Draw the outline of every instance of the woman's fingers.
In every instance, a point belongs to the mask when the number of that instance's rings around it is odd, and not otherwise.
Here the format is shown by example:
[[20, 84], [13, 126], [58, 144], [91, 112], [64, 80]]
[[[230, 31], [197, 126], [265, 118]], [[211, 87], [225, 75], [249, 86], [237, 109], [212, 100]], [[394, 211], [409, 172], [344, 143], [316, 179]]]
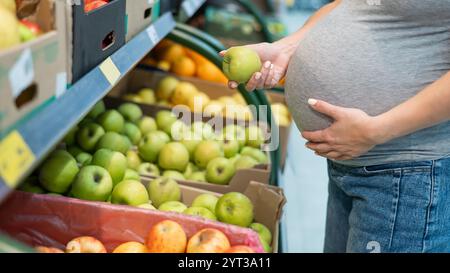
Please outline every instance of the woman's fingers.
[[225, 57], [223, 56], [225, 55], [227, 51], [226, 50], [222, 50], [224, 51], [219, 52], [219, 54], [221, 57]]
[[323, 143], [314, 143], [308, 142], [306, 145], [306, 147], [320, 154], [324, 154], [332, 151], [333, 149], [330, 145]]
[[269, 70], [268, 76], [267, 76], [265, 81], [263, 85], [264, 88], [272, 88], [271, 83], [274, 78], [275, 72], [274, 73], [275, 68], [274, 70], [274, 66], [275, 65], [271, 64]]
[[253, 74], [253, 75], [246, 85], [246, 89], [247, 91], [251, 91], [255, 90], [258, 83], [261, 78], [262, 74], [261, 72], [257, 72]]
[[273, 69], [273, 64], [272, 66], [271, 62], [268, 61], [264, 63], [262, 68], [260, 72], [261, 72], [261, 77], [258, 81], [256, 85], [256, 89], [262, 89], [266, 86], [264, 85], [267, 79], [270, 74], [271, 68]]

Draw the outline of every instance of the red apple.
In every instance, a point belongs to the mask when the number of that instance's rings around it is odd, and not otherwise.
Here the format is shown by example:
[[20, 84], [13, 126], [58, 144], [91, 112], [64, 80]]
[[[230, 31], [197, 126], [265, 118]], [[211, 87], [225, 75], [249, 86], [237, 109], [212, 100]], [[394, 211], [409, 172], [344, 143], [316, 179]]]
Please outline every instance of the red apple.
[[230, 244], [228, 239], [225, 234], [220, 231], [216, 229], [210, 228], [205, 229], [201, 230], [194, 235], [189, 241], [187, 247], [187, 253], [223, 253], [230, 248]]
[[66, 252], [69, 253], [107, 253], [106, 249], [103, 244], [103, 243], [96, 239], [96, 238], [89, 236], [81, 236], [83, 237], [78, 237], [70, 241], [66, 246]]
[[158, 223], [152, 227], [149, 233], [146, 244], [148, 249], [148, 253], [184, 253], [186, 248], [187, 237], [182, 227], [177, 223], [173, 221], [169, 220], [165, 220]]

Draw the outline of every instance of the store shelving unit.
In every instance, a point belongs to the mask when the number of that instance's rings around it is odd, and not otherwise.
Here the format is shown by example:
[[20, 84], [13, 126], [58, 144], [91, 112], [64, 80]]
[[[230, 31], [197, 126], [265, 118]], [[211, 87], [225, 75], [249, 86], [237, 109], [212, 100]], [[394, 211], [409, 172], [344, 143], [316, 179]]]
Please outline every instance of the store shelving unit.
[[205, 0], [186, 0], [182, 2], [180, 11], [179, 12], [178, 17], [178, 21], [181, 22], [185, 22], [194, 15], [199, 8], [207, 1]]

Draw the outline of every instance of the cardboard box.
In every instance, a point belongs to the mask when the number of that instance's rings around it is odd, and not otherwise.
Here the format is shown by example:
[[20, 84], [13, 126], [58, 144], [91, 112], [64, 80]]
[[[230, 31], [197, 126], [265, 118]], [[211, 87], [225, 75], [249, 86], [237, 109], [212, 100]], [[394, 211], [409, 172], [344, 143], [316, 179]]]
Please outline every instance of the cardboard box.
[[125, 44], [125, 24], [126, 0], [112, 0], [107, 4], [101, 7], [86, 13], [84, 9], [84, 1], [80, 0], [78, 4], [66, 4], [67, 40], [67, 55], [70, 56], [69, 61], [69, 82], [73, 83], [95, 67]]
[[130, 40], [137, 34], [144, 30], [146, 26], [150, 25], [152, 20], [153, 8], [157, 0], [126, 0], [126, 25], [127, 29], [126, 34], [126, 43]]
[[[207, 94], [211, 99], [216, 99], [222, 96], [229, 96], [237, 93], [239, 91], [231, 90], [226, 86], [221, 84], [207, 81], [191, 77], [182, 77], [156, 71], [150, 71], [147, 69], [136, 69], [125, 76], [122, 80], [108, 95], [112, 97], [121, 97], [128, 93], [134, 93], [145, 87], [155, 88], [161, 79], [169, 75], [173, 76], [182, 80], [193, 83], [199, 90]], [[284, 168], [286, 156], [287, 156], [287, 148], [290, 131], [290, 126], [279, 126], [279, 144], [281, 148], [280, 168]], [[285, 103], [285, 99], [283, 94], [274, 92], [266, 92], [266, 94], [273, 103]], [[155, 109], [160, 110], [167, 110], [171, 108], [154, 105]]]
[[30, 246], [49, 246], [64, 249], [66, 244], [71, 240], [80, 236], [92, 236], [102, 241], [109, 252], [122, 243], [132, 241], [145, 242], [149, 231], [154, 224], [164, 220], [173, 220], [181, 225], [189, 238], [198, 231], [205, 228], [215, 228], [222, 231], [230, 241], [231, 245], [246, 245], [252, 248], [257, 252], [264, 252], [257, 234], [252, 230], [188, 215], [144, 209], [122, 205], [113, 205], [103, 202], [93, 202], [64, 197], [20, 192], [13, 192], [2, 205], [0, 211], [0, 231], [5, 233]]
[[36, 14], [26, 19], [39, 24], [44, 34], [29, 42], [21, 44], [15, 47], [0, 51], [0, 88], [1, 92], [0, 107], [0, 131], [4, 131], [22, 118], [64, 91], [66, 86], [66, 54], [65, 50], [66, 46], [66, 23], [64, 13], [64, 4], [62, 1], [48, 0], [41, 0], [38, 6]]
[[[272, 186], [264, 185], [255, 181], [251, 181], [242, 192], [251, 200], [254, 206], [254, 221], [263, 224], [269, 228], [273, 236], [272, 245], [273, 252], [277, 252], [279, 240], [279, 225], [286, 199], [282, 189]], [[223, 195], [223, 193], [205, 190], [187, 186], [180, 185], [182, 196], [182, 202], [189, 207], [197, 196], [207, 193], [219, 197]], [[143, 177], [142, 181], [144, 185], [148, 184], [150, 180]]]

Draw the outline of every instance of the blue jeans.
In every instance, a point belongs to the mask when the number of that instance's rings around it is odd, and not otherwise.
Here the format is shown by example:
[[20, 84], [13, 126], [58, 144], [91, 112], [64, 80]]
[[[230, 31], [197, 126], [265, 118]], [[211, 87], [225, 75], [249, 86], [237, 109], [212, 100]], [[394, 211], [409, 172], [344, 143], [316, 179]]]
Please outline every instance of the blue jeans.
[[328, 161], [329, 183], [329, 191], [324, 252], [347, 252], [450, 252], [450, 158], [438, 159], [440, 160], [399, 163], [365, 167], [348, 167]]

